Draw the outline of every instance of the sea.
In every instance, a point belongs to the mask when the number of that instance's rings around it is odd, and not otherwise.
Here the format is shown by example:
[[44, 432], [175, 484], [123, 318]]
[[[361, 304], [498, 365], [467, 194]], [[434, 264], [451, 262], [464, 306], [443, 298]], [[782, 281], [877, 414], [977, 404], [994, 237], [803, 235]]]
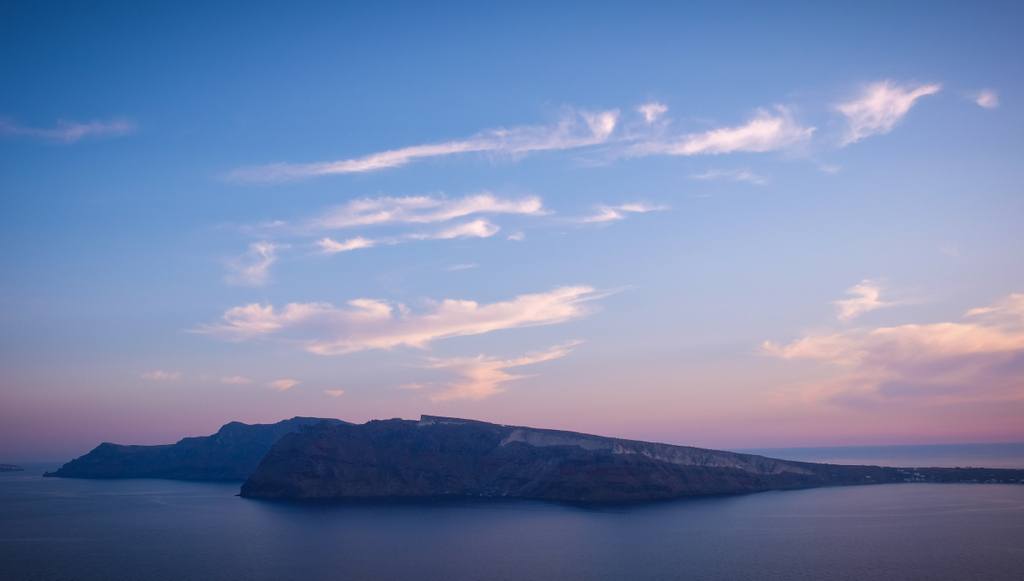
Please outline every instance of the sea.
[[[627, 506], [582, 506], [526, 501], [470, 501], [360, 504], [271, 502], [239, 498], [239, 483], [209, 483], [160, 480], [94, 480], [42, 478], [42, 473], [56, 465], [36, 464], [22, 472], [0, 473], [0, 579], [9, 580], [381, 580], [449, 581], [470, 580], [859, 580], [1013, 580], [1024, 580], [1024, 486], [985, 484], [900, 484], [829, 488], [692, 499]], [[761, 450], [769, 455], [800, 460], [841, 460], [848, 456], [884, 465], [995, 465], [1024, 468], [1024, 444], [938, 449], [932, 446], [892, 448]]]

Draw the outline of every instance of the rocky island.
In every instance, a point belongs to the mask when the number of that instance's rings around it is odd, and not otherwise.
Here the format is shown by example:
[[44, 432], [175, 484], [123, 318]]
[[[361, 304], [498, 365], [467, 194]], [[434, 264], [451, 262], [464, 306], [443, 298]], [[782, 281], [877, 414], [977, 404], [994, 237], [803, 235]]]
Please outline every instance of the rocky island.
[[1024, 483], [1024, 470], [969, 468], [902, 468], [824, 464], [788, 461], [753, 455], [605, 437], [571, 432], [504, 425], [444, 417], [422, 416], [419, 421], [395, 419], [355, 424], [319, 423], [285, 435], [273, 446], [241, 488], [241, 497], [276, 499], [390, 499], [462, 497], [513, 498], [592, 503], [649, 501], [691, 496], [731, 494], [828, 486], [915, 482], [979, 482]]
[[88, 453], [63, 465], [60, 469], [43, 475], [51, 477], [92, 478], [155, 478], [197, 480], [242, 481], [250, 475], [272, 445], [285, 435], [309, 426], [345, 424], [341, 420], [297, 417], [276, 423], [247, 425], [238, 421], [225, 424], [215, 435], [185, 438], [174, 444], [145, 446], [102, 443]]
[[273, 424], [228, 423], [211, 436], [185, 438], [172, 445], [136, 446], [105, 443], [45, 476], [87, 478], [160, 478], [198, 480], [242, 481], [241, 496], [261, 499], [336, 500], [466, 498], [512, 498], [591, 503], [652, 501], [691, 496], [732, 494], [829, 486], [916, 482], [1024, 483], [1024, 470], [975, 468], [905, 468], [827, 464], [781, 460], [763, 456], [443, 417], [422, 416], [420, 420], [389, 419], [353, 424], [339, 420], [297, 417]]

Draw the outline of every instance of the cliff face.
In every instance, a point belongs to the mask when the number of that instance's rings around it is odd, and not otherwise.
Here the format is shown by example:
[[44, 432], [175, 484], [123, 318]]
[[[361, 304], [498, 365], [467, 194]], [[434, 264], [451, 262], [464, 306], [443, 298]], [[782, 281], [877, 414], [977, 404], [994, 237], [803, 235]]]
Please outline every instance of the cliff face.
[[194, 480], [243, 480], [249, 476], [266, 453], [281, 437], [307, 427], [321, 425], [342, 425], [342, 421], [298, 417], [272, 424], [249, 425], [238, 422], [227, 423], [215, 435], [185, 438], [174, 444], [150, 446], [124, 445], [103, 443], [88, 453], [63, 465], [60, 469], [44, 476], [86, 478], [160, 478]]
[[988, 471], [983, 474], [958, 473], [956, 469], [906, 469], [863, 466], [843, 466], [784, 461], [759, 456], [594, 436], [568, 432], [499, 425], [473, 421], [425, 416], [420, 421], [402, 420], [371, 421], [365, 424], [321, 425], [287, 435], [274, 445], [242, 487], [241, 496], [262, 498], [323, 499], [421, 498], [432, 497], [503, 497], [588, 502], [628, 502], [714, 494], [727, 494], [833, 485], [942, 480], [958, 481], [999, 479], [1024, 482], [1024, 471]]

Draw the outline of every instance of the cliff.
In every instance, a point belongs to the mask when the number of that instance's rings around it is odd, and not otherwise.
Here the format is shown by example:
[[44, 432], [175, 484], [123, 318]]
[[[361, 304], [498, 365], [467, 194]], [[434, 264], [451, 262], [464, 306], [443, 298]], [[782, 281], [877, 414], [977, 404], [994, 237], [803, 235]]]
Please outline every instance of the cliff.
[[185, 438], [174, 444], [146, 446], [103, 443], [88, 453], [63, 465], [60, 469], [44, 476], [83, 478], [159, 478], [193, 480], [243, 480], [249, 476], [269, 449], [282, 437], [307, 427], [322, 425], [343, 425], [340, 420], [297, 417], [272, 424], [259, 424], [249, 425], [238, 422], [225, 424], [215, 435]]
[[909, 469], [868, 466], [847, 466], [786, 461], [753, 455], [602, 437], [569, 432], [500, 425], [460, 419], [423, 416], [420, 421], [393, 419], [361, 424], [322, 424], [284, 436], [270, 450], [242, 487], [241, 496], [256, 498], [307, 499], [359, 499], [461, 497], [518, 498], [581, 502], [633, 502], [701, 495], [728, 494], [825, 486], [920, 481], [967, 482], [1024, 482], [1024, 470], [956, 469]]

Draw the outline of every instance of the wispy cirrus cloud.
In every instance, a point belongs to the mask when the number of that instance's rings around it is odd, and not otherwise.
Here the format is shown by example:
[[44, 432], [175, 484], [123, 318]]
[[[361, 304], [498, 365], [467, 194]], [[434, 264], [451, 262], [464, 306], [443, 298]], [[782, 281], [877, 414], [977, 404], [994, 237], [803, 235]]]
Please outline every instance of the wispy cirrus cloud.
[[270, 268], [278, 259], [277, 252], [281, 245], [266, 241], [251, 243], [247, 251], [241, 256], [231, 260], [226, 264], [229, 271], [225, 278], [226, 282], [237, 285], [248, 286], [261, 286], [267, 283], [269, 279]]
[[851, 297], [834, 301], [837, 312], [837, 319], [844, 321], [850, 321], [864, 314], [878, 309], [893, 306], [897, 303], [881, 301], [882, 285], [877, 281], [866, 279], [848, 289], [847, 294]]
[[495, 235], [500, 231], [500, 227], [485, 219], [478, 219], [450, 226], [431, 233], [414, 233], [405, 235], [405, 239], [420, 240], [448, 240], [462, 238], [488, 238]]
[[671, 155], [680, 156], [713, 155], [745, 152], [760, 153], [780, 150], [794, 146], [809, 139], [815, 131], [814, 127], [800, 125], [793, 117], [789, 109], [778, 105], [774, 110], [759, 110], [754, 117], [742, 125], [717, 128], [702, 132], [686, 134], [675, 138], [641, 141], [633, 145], [629, 151], [633, 156], [652, 155]]
[[936, 83], [912, 86], [900, 85], [892, 81], [886, 80], [869, 85], [856, 97], [848, 101], [836, 105], [835, 109], [845, 116], [847, 123], [847, 130], [841, 142], [843, 146], [857, 142], [869, 136], [889, 133], [907, 114], [919, 98], [938, 93], [941, 89], [941, 85]]
[[756, 185], [763, 185], [767, 183], [767, 178], [752, 172], [746, 169], [734, 169], [730, 170], [720, 169], [710, 169], [701, 173], [695, 174], [691, 174], [689, 178], [701, 181], [728, 181], [748, 183]]
[[649, 204], [637, 202], [618, 205], [600, 205], [596, 207], [594, 213], [580, 218], [576, 221], [589, 224], [596, 223], [604, 223], [622, 220], [626, 218], [629, 214], [640, 214], [668, 210], [667, 206]]
[[487, 152], [504, 155], [521, 155], [535, 152], [573, 149], [598, 145], [606, 142], [615, 130], [619, 115], [618, 109], [595, 112], [572, 110], [554, 125], [505, 128], [488, 130], [465, 139], [418, 145], [373, 153], [364, 156], [333, 161], [309, 163], [278, 163], [237, 169], [227, 174], [230, 180], [248, 182], [277, 182], [328, 175], [371, 172], [403, 166], [417, 160], [462, 154]]
[[833, 379], [815, 383], [806, 394], [811, 398], [858, 404], [896, 400], [926, 401], [937, 404], [955, 404], [977, 401], [1024, 401], [1024, 294], [1017, 293], [989, 306], [968, 310], [960, 321], [855, 328], [832, 333], [814, 333], [785, 344], [766, 341], [763, 345], [764, 352], [783, 359], [816, 361], [837, 368], [840, 372]]
[[591, 311], [586, 304], [607, 295], [587, 286], [567, 286], [540, 293], [523, 294], [506, 301], [483, 304], [470, 300], [447, 299], [430, 303], [423, 312], [413, 312], [408, 306], [375, 299], [354, 299], [342, 307], [327, 303], [290, 303], [279, 309], [273, 306], [256, 303], [235, 307], [225, 312], [219, 322], [199, 327], [194, 331], [231, 340], [241, 340], [273, 336], [284, 336], [299, 341], [307, 351], [322, 355], [338, 355], [373, 349], [389, 349], [401, 346], [424, 348], [434, 341], [453, 337], [477, 335], [508, 329], [556, 324], [583, 317]]
[[375, 241], [361, 236], [357, 236], [340, 242], [328, 237], [321, 238], [316, 244], [323, 254], [334, 254], [373, 247], [379, 244]]
[[[502, 198], [487, 191], [462, 197], [422, 196], [359, 198], [329, 209], [307, 222], [298, 232], [305, 233], [362, 228], [404, 225], [408, 226], [437, 224], [480, 215], [501, 215], [542, 216], [548, 213], [540, 197], [531, 195], [517, 198]], [[488, 238], [500, 232], [500, 227], [486, 219], [478, 218], [431, 231], [418, 231], [379, 237], [355, 236], [341, 241], [325, 235], [314, 243], [320, 253], [330, 255], [375, 247], [401, 244], [412, 241], [457, 239], [462, 238]], [[259, 265], [258, 261], [250, 257], [244, 264]], [[254, 277], [240, 276], [242, 280]]]
[[177, 371], [160, 370], [158, 369], [145, 372], [141, 374], [141, 378], [151, 381], [162, 382], [178, 381], [182, 376], [181, 372]]
[[340, 242], [328, 237], [321, 238], [316, 244], [322, 254], [330, 255], [339, 253], [385, 245], [390, 246], [397, 245], [413, 241], [446, 240], [473, 238], [489, 238], [500, 232], [500, 227], [485, 219], [476, 219], [428, 232], [414, 232], [401, 235], [371, 239], [359, 236]]
[[22, 125], [7, 119], [0, 119], [0, 134], [15, 137], [23, 137], [70, 144], [87, 138], [124, 136], [135, 132], [137, 128], [133, 122], [122, 119], [117, 119], [102, 121], [98, 120], [82, 122], [60, 120], [54, 127], [34, 127]]
[[244, 385], [252, 383], [252, 379], [244, 376], [236, 375], [231, 376], [226, 376], [221, 378], [220, 381], [221, 383], [229, 385]]
[[433, 401], [466, 400], [481, 400], [498, 394], [504, 391], [502, 384], [529, 376], [509, 373], [509, 370], [564, 358], [581, 342], [573, 341], [541, 351], [529, 353], [520, 357], [509, 359], [500, 359], [483, 355], [468, 357], [433, 359], [428, 364], [428, 368], [448, 371], [460, 377], [444, 390], [431, 396]]
[[360, 198], [330, 209], [313, 219], [307, 227], [311, 229], [336, 230], [359, 227], [399, 224], [426, 224], [443, 222], [479, 214], [505, 214], [534, 216], [546, 214], [542, 200], [537, 196], [527, 196], [519, 198], [501, 198], [487, 192], [456, 198], [441, 196], [419, 196]]
[[[370, 172], [403, 166], [417, 160], [472, 153], [489, 153], [512, 156], [538, 152], [607, 146], [611, 157], [637, 157], [653, 155], [689, 156], [772, 152], [792, 148], [811, 140], [817, 128], [797, 122], [790, 107], [783, 105], [760, 109], [745, 123], [672, 136], [665, 133], [668, 108], [664, 103], [652, 101], [635, 106], [635, 110], [642, 120], [642, 124], [619, 130], [619, 109], [594, 112], [572, 110], [553, 125], [513, 127], [484, 131], [465, 139], [423, 144], [382, 151], [359, 157], [317, 163], [278, 163], [239, 168], [228, 173], [228, 179], [244, 182], [276, 182], [326, 175]], [[888, 133], [904, 117], [919, 98], [939, 92], [942, 86], [936, 83], [908, 86], [885, 80], [868, 85], [860, 95], [833, 107], [846, 118], [848, 127], [839, 145], [845, 146], [872, 135]], [[999, 97], [991, 89], [977, 93], [975, 102], [984, 107], [995, 107]]]
[[326, 395], [335, 398], [340, 397], [346, 393], [344, 389], [326, 389], [322, 392]]

